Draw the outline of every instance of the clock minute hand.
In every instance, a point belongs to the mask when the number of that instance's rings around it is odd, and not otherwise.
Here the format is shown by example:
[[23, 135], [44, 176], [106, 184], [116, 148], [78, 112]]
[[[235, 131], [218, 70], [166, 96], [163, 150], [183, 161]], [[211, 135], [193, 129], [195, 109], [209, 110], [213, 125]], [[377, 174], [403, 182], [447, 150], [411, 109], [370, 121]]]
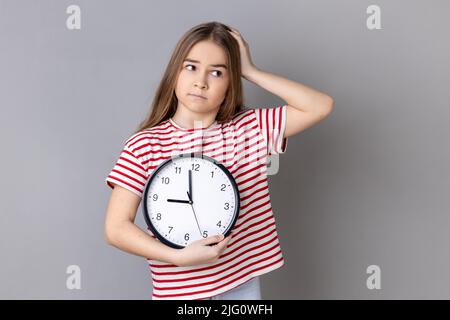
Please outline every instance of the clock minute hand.
[[189, 197], [192, 202], [192, 195], [193, 197], [192, 188], [192, 172], [193, 171], [189, 170], [189, 195], [190, 195]]

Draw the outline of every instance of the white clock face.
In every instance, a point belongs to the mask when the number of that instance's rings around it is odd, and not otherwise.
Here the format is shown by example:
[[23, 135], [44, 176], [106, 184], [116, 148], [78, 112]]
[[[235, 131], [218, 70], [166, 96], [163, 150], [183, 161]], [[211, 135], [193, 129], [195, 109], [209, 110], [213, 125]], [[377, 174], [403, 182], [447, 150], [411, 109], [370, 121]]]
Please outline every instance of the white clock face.
[[182, 154], [164, 162], [156, 169], [148, 183], [144, 195], [144, 214], [151, 231], [163, 242], [173, 247], [182, 248], [197, 240], [218, 234], [227, 234], [235, 224], [239, 210], [239, 196], [235, 180], [223, 165], [215, 163], [213, 159], [205, 156], [201, 157], [196, 157], [191, 154]]

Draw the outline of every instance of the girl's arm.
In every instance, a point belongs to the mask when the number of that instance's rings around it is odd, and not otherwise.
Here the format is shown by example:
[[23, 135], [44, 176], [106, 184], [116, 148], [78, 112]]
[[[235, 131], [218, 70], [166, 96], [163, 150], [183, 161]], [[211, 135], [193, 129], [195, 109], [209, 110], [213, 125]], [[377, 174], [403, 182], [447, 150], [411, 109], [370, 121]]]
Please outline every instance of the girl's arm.
[[107, 243], [129, 253], [147, 258], [170, 263], [175, 263], [176, 256], [178, 250], [165, 245], [154, 239], [148, 234], [137, 226], [134, 222], [137, 210], [141, 199], [136, 195], [122, 187], [115, 185], [112, 191], [110, 200], [108, 206], [105, 224], [105, 239]]
[[330, 96], [299, 83], [290, 80], [277, 75], [260, 70], [255, 67], [247, 72], [244, 76], [247, 80], [252, 82], [278, 96], [287, 102], [286, 123], [284, 137], [288, 137], [296, 134], [317, 123], [322, 120], [331, 113], [333, 106], [333, 100]]
[[132, 192], [115, 184], [108, 206], [105, 224], [105, 239], [109, 244], [129, 253], [144, 257], [148, 259], [160, 261], [173, 264], [179, 266], [190, 266], [216, 262], [225, 250], [227, 245], [231, 238], [231, 235], [226, 238], [215, 235], [207, 238], [195, 241], [181, 250], [170, 247], [153, 238], [148, 234], [135, 225], [134, 221], [141, 198]]
[[237, 29], [231, 28], [230, 34], [235, 38], [239, 45], [240, 50], [242, 75], [246, 80], [250, 81], [272, 93], [278, 96], [287, 102], [286, 124], [284, 137], [291, 136], [313, 125], [329, 115], [333, 107], [333, 100], [330, 96], [299, 83], [290, 80], [277, 75], [259, 70], [252, 62], [248, 43], [244, 39]]

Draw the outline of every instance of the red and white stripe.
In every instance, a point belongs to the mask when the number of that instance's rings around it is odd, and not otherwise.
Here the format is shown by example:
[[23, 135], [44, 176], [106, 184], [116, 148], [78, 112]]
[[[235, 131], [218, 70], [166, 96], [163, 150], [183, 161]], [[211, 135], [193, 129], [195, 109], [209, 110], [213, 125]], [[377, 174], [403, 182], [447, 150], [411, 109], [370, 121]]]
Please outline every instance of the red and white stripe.
[[[241, 207], [240, 214], [232, 233], [232, 238], [222, 256], [215, 263], [186, 267], [179, 267], [168, 263], [148, 259], [153, 285], [152, 299], [204, 299], [230, 290], [256, 276], [264, 274], [283, 266], [284, 262], [270, 200], [267, 176], [267, 159], [270, 154], [280, 154], [285, 152], [288, 138], [283, 138], [286, 119], [286, 105], [273, 108], [247, 109], [235, 115], [231, 121], [221, 125], [216, 123], [207, 129], [183, 129], [168, 119], [149, 129], [138, 132], [127, 139], [116, 163], [105, 180], [106, 184], [112, 188], [117, 184], [142, 197], [146, 181], [161, 162], [180, 153], [191, 152], [200, 152], [221, 162], [231, 173], [235, 179], [240, 193]], [[149, 234], [156, 239], [149, 229]]]

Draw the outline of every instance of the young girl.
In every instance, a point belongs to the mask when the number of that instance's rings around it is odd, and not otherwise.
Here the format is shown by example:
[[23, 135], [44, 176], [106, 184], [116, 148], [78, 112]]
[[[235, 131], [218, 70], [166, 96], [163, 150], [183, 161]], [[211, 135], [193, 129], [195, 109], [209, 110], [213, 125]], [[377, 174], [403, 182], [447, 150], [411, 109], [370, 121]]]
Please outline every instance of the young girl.
[[[108, 243], [124, 251], [147, 258], [151, 272], [153, 285], [152, 299], [260, 299], [259, 276], [281, 267], [284, 262], [271, 205], [267, 177], [268, 156], [285, 153], [287, 138], [315, 124], [327, 116], [332, 111], [333, 101], [330, 96], [300, 84], [256, 68], [251, 59], [248, 45], [237, 30], [217, 22], [210, 22], [193, 27], [180, 40], [175, 48], [155, 96], [149, 115], [125, 142], [119, 158], [104, 182], [113, 189], [108, 205], [105, 226], [105, 238]], [[239, 217], [229, 236], [214, 235], [194, 242], [182, 249], [175, 249], [160, 242], [149, 230], [144, 231], [133, 223], [143, 194], [146, 182], [160, 163], [178, 154], [191, 152], [200, 153], [213, 158], [227, 168], [236, 180], [240, 196], [240, 208]], [[258, 85], [285, 100], [287, 104], [272, 108], [243, 108], [243, 93], [241, 77]]]

